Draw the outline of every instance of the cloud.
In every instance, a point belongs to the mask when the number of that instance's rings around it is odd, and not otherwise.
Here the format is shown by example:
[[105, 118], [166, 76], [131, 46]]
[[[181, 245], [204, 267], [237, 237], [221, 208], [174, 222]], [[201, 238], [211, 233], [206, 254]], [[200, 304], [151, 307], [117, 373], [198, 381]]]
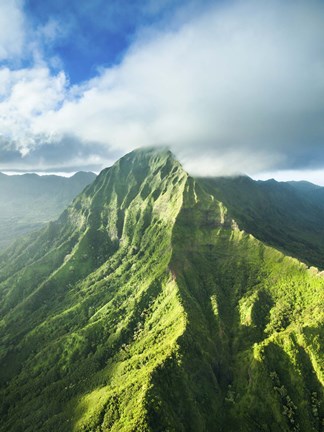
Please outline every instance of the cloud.
[[[211, 0], [206, 0], [202, 3], [198, 0], [142, 0], [141, 2], [128, 0], [95, 0], [84, 2], [77, 0], [51, 0], [41, 1], [27, 1], [25, 9], [29, 22], [29, 27], [36, 29], [36, 38], [43, 51], [49, 56], [59, 58], [66, 69], [71, 81], [75, 83], [86, 80], [96, 75], [98, 67], [119, 63], [126, 49], [131, 43], [139, 29], [149, 24], [154, 27], [167, 28], [175, 21], [179, 22], [178, 9], [185, 10], [183, 19], [197, 10], [204, 8]], [[45, 37], [40, 38], [42, 32]], [[180, 7], [185, 3], [185, 8]]]
[[[40, 140], [37, 134], [33, 130], [33, 124], [39, 116], [59, 108], [60, 104], [64, 101], [66, 89], [66, 81], [64, 73], [60, 72], [55, 76], [51, 75], [49, 68], [39, 66], [29, 69], [23, 69], [12, 71], [8, 67], [0, 69], [0, 135], [2, 142], [15, 149], [24, 157], [35, 148], [39, 144]], [[42, 134], [44, 139], [48, 134]]]
[[[97, 77], [80, 85], [68, 87], [64, 73], [51, 76], [50, 71], [30, 70], [23, 82], [13, 79], [0, 105], [0, 126], [3, 127], [6, 110], [12, 113], [12, 126], [15, 118], [21, 119], [17, 129], [30, 132], [31, 137], [59, 137], [73, 136], [84, 146], [95, 147], [94, 154], [106, 161], [136, 147], [148, 145], [168, 145], [193, 174], [229, 174], [239, 172], [253, 173], [282, 169], [302, 169], [324, 167], [324, 25], [324, 5], [320, 0], [256, 1], [237, 1], [211, 6], [204, 12], [181, 21], [181, 25], [173, 26], [168, 31], [149, 28], [139, 34], [119, 65], [102, 69]], [[42, 140], [30, 144], [26, 138], [25, 152], [33, 152]], [[41, 76], [33, 81], [34, 73]], [[18, 148], [19, 137], [14, 138]]]
[[0, 60], [6, 60], [12, 57], [20, 54], [23, 47], [25, 31], [24, 26], [24, 16], [21, 7], [23, 3], [19, 0], [8, 0], [0, 2]]
[[2, 167], [2, 171], [8, 170], [27, 171], [31, 170], [39, 172], [54, 171], [62, 171], [66, 173], [78, 171], [80, 167], [84, 170], [89, 170], [97, 172], [101, 170], [103, 161], [105, 161], [105, 165], [109, 166], [116, 160], [116, 156], [111, 152], [109, 157], [107, 147], [95, 142], [84, 142], [71, 134], [59, 137], [34, 137], [33, 146], [31, 150], [25, 153], [18, 148], [15, 142], [0, 137], [0, 159]]

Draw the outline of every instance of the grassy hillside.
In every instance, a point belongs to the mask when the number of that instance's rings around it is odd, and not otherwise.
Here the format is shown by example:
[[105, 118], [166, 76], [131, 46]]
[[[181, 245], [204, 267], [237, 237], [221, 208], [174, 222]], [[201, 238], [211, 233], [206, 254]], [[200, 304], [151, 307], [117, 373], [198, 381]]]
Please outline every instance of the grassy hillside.
[[[323, 354], [320, 347], [320, 339], [323, 335], [324, 315], [322, 311], [324, 278], [315, 269], [311, 270], [296, 260], [285, 256], [276, 250], [263, 244], [252, 236], [240, 230], [223, 204], [204, 191], [199, 183], [191, 180], [187, 185], [184, 203], [175, 227], [173, 263], [188, 321], [186, 331], [182, 339], [183, 358], [194, 399], [199, 406], [200, 422], [199, 427], [185, 430], [266, 431], [319, 430], [323, 408], [320, 404], [323, 400]], [[216, 401], [220, 404], [217, 410]]]
[[29, 174], [8, 176], [0, 173], [0, 250], [22, 235], [34, 230], [38, 229], [46, 223], [57, 218], [60, 214], [83, 189], [96, 178], [95, 174], [88, 172], [80, 172], [69, 178], [66, 178], [52, 175], [46, 176], [39, 176], [35, 174]]
[[194, 431], [320, 431], [323, 412], [323, 355], [319, 340], [323, 335], [323, 277], [320, 273], [268, 246], [240, 229], [229, 211], [204, 182], [190, 178], [169, 152], [146, 150], [131, 153], [100, 174], [59, 218], [0, 257], [0, 333], [1, 431]]

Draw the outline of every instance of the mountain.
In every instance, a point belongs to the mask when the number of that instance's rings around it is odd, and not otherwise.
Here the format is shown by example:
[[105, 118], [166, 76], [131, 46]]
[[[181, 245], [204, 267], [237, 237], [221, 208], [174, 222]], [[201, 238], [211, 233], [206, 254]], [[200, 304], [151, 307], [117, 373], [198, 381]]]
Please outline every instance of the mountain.
[[146, 149], [132, 152], [101, 173], [72, 203], [58, 219], [10, 248], [0, 256], [0, 334], [1, 432], [66, 431], [229, 431], [321, 431], [323, 426], [323, 304], [323, 273], [270, 246], [242, 228], [212, 180], [190, 178], [170, 152]]
[[93, 181], [96, 177], [94, 173], [88, 172], [79, 172], [69, 178], [51, 175], [41, 176], [34, 174], [14, 175], [10, 176], [0, 173], [0, 250], [16, 239], [20, 236], [33, 230], [39, 229], [43, 224], [56, 219], [65, 208], [71, 203], [72, 199], [82, 191], [84, 187]]
[[260, 240], [269, 244], [289, 255], [293, 256], [310, 265], [314, 265], [320, 268], [324, 269], [324, 188], [307, 182], [278, 182], [274, 180], [262, 181], [254, 181], [250, 178], [245, 176], [237, 177], [224, 177], [201, 179], [209, 193], [221, 200], [231, 213], [241, 228], [250, 233]]

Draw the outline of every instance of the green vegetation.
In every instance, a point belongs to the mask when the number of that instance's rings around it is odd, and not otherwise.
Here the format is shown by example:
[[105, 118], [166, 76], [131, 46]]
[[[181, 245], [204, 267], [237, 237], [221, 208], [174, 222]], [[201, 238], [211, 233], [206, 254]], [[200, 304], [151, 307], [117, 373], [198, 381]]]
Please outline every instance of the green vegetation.
[[88, 172], [80, 172], [69, 178], [66, 178], [52, 175], [40, 176], [33, 174], [16, 175], [10, 176], [0, 173], [0, 252], [5, 247], [22, 235], [38, 229], [48, 222], [57, 218], [60, 214], [85, 187], [95, 179], [95, 174]]
[[7, 250], [0, 258], [0, 335], [1, 431], [12, 432], [91, 431], [193, 431], [321, 431], [323, 426], [323, 358], [322, 345], [324, 314], [322, 310], [324, 278], [321, 273], [269, 246], [239, 228], [230, 209], [217, 198], [219, 191], [207, 182], [189, 177], [169, 151], [141, 150], [127, 155], [110, 168], [103, 171], [58, 219]]
[[236, 177], [223, 177], [204, 179], [200, 179], [210, 194], [223, 203], [231, 213], [241, 228], [250, 233], [260, 240], [279, 249], [286, 254], [293, 256], [310, 265], [314, 265], [322, 269], [324, 268], [324, 220], [323, 216], [324, 210], [324, 188], [305, 182], [286, 182], [281, 183], [274, 180], [262, 181], [255, 181], [245, 175]]

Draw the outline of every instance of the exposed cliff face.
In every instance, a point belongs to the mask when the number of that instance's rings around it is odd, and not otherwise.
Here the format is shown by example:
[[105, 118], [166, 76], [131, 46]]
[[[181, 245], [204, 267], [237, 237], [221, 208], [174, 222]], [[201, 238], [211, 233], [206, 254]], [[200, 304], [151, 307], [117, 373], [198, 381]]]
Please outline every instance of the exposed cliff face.
[[9, 250], [0, 263], [1, 327], [0, 375], [3, 401], [1, 430], [6, 431], [150, 431], [252, 431], [320, 430], [320, 423], [323, 375], [319, 340], [322, 330], [323, 314], [321, 310], [323, 279], [295, 259], [289, 258], [239, 229], [231, 213], [205, 183], [188, 176], [169, 151], [142, 150], [131, 153], [100, 174], [95, 182], [80, 195], [59, 219], [21, 245]]

